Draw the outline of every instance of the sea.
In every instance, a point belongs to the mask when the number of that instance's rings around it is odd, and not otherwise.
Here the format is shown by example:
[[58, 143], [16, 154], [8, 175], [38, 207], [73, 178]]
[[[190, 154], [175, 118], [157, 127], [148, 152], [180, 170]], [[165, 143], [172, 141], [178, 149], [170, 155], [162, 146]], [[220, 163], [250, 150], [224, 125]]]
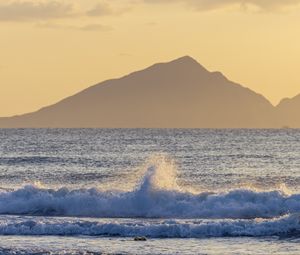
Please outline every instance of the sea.
[[268, 129], [264, 130], [246, 129], [79, 129], [0, 129], [0, 254], [10, 255], [45, 254], [53, 255], [140, 254], [191, 254], [224, 255], [247, 254], [300, 255], [300, 129]]

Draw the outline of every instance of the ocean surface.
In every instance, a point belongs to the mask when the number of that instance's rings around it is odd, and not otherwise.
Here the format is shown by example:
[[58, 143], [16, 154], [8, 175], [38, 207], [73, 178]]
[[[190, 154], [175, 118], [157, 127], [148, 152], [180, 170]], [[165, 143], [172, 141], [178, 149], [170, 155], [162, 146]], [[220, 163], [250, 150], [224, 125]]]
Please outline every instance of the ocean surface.
[[[231, 254], [300, 254], [300, 130], [287, 129], [277, 130], [218, 130], [92, 129], [0, 129], [0, 254], [83, 254]], [[138, 236], [146, 237], [147, 241], [133, 241]]]

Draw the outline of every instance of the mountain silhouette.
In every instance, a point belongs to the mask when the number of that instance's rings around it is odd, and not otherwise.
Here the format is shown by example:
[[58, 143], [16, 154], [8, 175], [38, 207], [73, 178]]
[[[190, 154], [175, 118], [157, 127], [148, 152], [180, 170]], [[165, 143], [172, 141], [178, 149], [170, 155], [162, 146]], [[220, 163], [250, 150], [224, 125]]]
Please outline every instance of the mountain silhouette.
[[[108, 80], [88, 88], [57, 103], [32, 113], [6, 118], [0, 118], [0, 127], [13, 128], [23, 127], [46, 128], [82, 128], [86, 127], [97, 128], [260, 128], [281, 127], [282, 123], [278, 119], [278, 112], [267, 99], [251, 90], [229, 80], [221, 72], [211, 72], [207, 70], [191, 57], [186, 56], [170, 62], [155, 64], [141, 71], [135, 72], [121, 78]], [[288, 104], [284, 102], [277, 109], [285, 109]], [[300, 98], [297, 102], [299, 107]]]
[[300, 94], [295, 97], [290, 99], [286, 98], [281, 101], [276, 108], [280, 118], [282, 122], [284, 127], [299, 128], [300, 126], [300, 120], [299, 116], [300, 110]]

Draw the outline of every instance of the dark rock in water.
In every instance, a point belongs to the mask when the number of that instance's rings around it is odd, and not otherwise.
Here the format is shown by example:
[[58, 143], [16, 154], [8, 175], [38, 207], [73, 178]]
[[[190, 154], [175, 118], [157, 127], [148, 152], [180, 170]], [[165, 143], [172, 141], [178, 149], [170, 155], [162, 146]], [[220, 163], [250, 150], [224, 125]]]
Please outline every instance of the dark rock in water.
[[147, 238], [145, 237], [141, 236], [140, 237], [136, 237], [135, 236], [134, 241], [147, 241]]

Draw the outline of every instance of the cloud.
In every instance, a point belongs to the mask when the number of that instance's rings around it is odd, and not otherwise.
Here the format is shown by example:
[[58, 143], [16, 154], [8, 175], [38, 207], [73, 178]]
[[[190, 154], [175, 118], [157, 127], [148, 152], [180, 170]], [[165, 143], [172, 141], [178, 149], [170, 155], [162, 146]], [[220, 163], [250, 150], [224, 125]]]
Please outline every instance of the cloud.
[[242, 10], [255, 9], [261, 11], [280, 11], [290, 7], [294, 7], [299, 6], [300, 0], [142, 0], [146, 3], [182, 3], [197, 10], [202, 11], [222, 9], [232, 7], [238, 7], [238, 9]]
[[152, 22], [154, 21], [145, 23], [145, 25], [150, 26], [155, 26], [159, 24], [156, 22]]
[[94, 7], [89, 10], [85, 10], [83, 7], [84, 5], [78, 1], [60, 0], [0, 0], [0, 21], [15, 21], [19, 22], [30, 21], [38, 21], [54, 19], [65, 18], [76, 18], [86, 16], [90, 17], [97, 16], [114, 15], [118, 15], [129, 10], [129, 7], [116, 8], [112, 8], [111, 5], [104, 1], [97, 3]]
[[79, 30], [84, 31], [102, 31], [107, 32], [113, 30], [113, 28], [112, 27], [99, 24], [90, 24], [83, 26], [79, 27]]
[[107, 26], [100, 24], [89, 24], [81, 26], [65, 25], [58, 24], [52, 23], [38, 23], [36, 26], [39, 28], [56, 29], [73, 30], [84, 31], [88, 32], [97, 31], [108, 32], [113, 30], [113, 28], [109, 26]]
[[88, 17], [89, 16], [98, 16], [115, 15], [119, 15], [124, 13], [125, 12], [129, 11], [131, 8], [127, 6], [127, 7], [116, 8], [112, 8], [108, 3], [104, 2], [100, 3], [99, 3], [86, 13]]
[[106, 3], [98, 3], [95, 7], [88, 11], [87, 14], [89, 16], [101, 16], [114, 14], [114, 10]]
[[100, 1], [92, 8], [88, 10], [81, 9], [81, 10], [74, 8], [75, 4], [81, 5], [78, 0], [71, 1], [67, 0], [0, 0], [0, 21], [39, 21], [66, 18], [76, 18], [86, 16], [91, 17], [95, 17], [111, 15], [119, 15], [130, 10], [134, 5], [139, 3], [158, 4], [167, 4], [180, 3], [192, 9], [200, 11], [205, 11], [232, 8], [240, 10], [254, 10], [264, 12], [272, 12], [281, 11], [290, 8], [294, 8], [300, 5], [300, 0], [143, 0], [127, 1], [126, 4], [111, 5], [112, 2], [104, 1]]
[[28, 21], [37, 20], [54, 19], [59, 18], [68, 17], [73, 15], [73, 5], [60, 2], [55, 0], [47, 1], [30, 1], [26, 0], [26, 1], [15, 0], [13, 1], [9, 1], [5, 3], [0, 3], [0, 21]]

